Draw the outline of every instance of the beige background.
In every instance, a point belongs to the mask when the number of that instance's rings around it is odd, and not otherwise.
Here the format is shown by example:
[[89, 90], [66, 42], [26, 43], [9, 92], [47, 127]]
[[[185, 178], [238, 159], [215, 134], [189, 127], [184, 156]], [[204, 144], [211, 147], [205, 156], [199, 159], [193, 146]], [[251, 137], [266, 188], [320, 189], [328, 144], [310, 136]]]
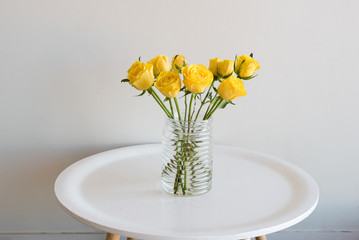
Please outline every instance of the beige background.
[[58, 207], [53, 191], [53, 185], [57, 175], [67, 166], [84, 157], [105, 150], [135, 144], [159, 142], [165, 115], [150, 97], [134, 98], [137, 92], [128, 85], [120, 83], [131, 63], [140, 56], [146, 61], [158, 54], [171, 55], [179, 53], [185, 55], [190, 63], [208, 64], [208, 59], [216, 57], [231, 59], [236, 55], [253, 52], [262, 67], [257, 78], [246, 83], [247, 96], [236, 101], [237, 105], [215, 115], [215, 139], [217, 143], [243, 147], [276, 155], [296, 164], [312, 175], [318, 182], [321, 192], [320, 202], [315, 212], [303, 222], [290, 229], [297, 231], [359, 231], [359, 148], [358, 108], [359, 72], [358, 63], [359, 49], [358, 16], [359, 4], [356, 0], [338, 1], [237, 1], [233, 0], [215, 1], [65, 1], [36, 0], [30, 1], [0, 0], [0, 233], [53, 232], [91, 232], [96, 231], [73, 220]]

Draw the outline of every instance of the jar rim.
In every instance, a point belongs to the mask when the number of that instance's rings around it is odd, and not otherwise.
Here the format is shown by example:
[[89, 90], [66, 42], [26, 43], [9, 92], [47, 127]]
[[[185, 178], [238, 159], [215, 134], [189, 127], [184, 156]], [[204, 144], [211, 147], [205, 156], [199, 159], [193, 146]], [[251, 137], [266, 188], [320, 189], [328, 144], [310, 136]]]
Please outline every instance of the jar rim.
[[[213, 121], [213, 117], [209, 117], [211, 118], [204, 120], [200, 118], [196, 120], [190, 120], [192, 121], [184, 120], [174, 119], [170, 118], [166, 118], [166, 121], [177, 123], [186, 124], [184, 123], [200, 124], [204, 124], [211, 123]], [[203, 117], [202, 115], [201, 117]]]

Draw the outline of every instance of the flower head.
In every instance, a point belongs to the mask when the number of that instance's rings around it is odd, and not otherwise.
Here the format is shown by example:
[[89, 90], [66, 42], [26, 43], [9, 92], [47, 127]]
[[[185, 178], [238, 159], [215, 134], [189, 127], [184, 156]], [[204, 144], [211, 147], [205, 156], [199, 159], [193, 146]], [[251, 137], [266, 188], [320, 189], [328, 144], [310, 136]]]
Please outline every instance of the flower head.
[[181, 68], [187, 65], [187, 63], [186, 58], [182, 55], [175, 55], [172, 60], [172, 67], [174, 71], [174, 72], [178, 72], [178, 68]]
[[217, 66], [218, 72], [221, 76], [221, 77], [226, 78], [230, 77], [233, 73], [234, 69], [234, 61], [232, 60], [225, 60], [218, 62]]
[[180, 90], [181, 86], [181, 80], [179, 74], [174, 72], [168, 71], [166, 72], [161, 72], [157, 78], [156, 82], [154, 84], [157, 89], [165, 96], [169, 98], [173, 98], [177, 96]]
[[137, 89], [140, 90], [146, 90], [151, 87], [154, 81], [153, 69], [153, 65], [148, 63], [142, 63], [139, 61], [137, 61], [129, 68], [127, 78], [129, 79], [129, 83]]
[[159, 55], [149, 61], [147, 62], [153, 64], [153, 72], [156, 77], [161, 71], [170, 71], [171, 69], [171, 64], [168, 57], [163, 55]]
[[182, 72], [184, 77], [183, 83], [187, 89], [188, 90], [193, 93], [200, 93], [204, 90], [212, 83], [213, 79], [213, 75], [211, 71], [205, 66], [200, 64], [198, 65], [192, 64], [190, 65], [182, 68]]
[[221, 98], [227, 100], [232, 100], [238, 97], [244, 96], [246, 95], [246, 91], [245, 91], [243, 82], [241, 79], [237, 78], [232, 75], [232, 76], [226, 79], [224, 79], [218, 87], [218, 93]]
[[217, 57], [213, 59], [210, 59], [209, 62], [209, 70], [214, 74], [212, 75], [217, 76], [218, 63], [223, 61], [223, 60]]
[[252, 77], [257, 70], [260, 69], [260, 66], [258, 62], [251, 57], [247, 55], [243, 55], [236, 58], [235, 66], [235, 71], [239, 78], [243, 79]]

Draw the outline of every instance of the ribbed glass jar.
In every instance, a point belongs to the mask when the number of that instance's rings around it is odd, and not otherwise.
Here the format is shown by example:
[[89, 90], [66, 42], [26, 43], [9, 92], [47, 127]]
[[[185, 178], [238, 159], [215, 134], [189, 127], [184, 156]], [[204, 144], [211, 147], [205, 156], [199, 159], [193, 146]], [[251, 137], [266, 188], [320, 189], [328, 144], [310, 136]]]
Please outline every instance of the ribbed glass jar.
[[193, 122], [176, 120], [167, 118], [163, 131], [162, 144], [162, 187], [167, 192], [176, 195], [197, 195], [205, 193], [211, 189], [212, 183], [212, 122], [213, 122], [212, 118], [207, 120]]

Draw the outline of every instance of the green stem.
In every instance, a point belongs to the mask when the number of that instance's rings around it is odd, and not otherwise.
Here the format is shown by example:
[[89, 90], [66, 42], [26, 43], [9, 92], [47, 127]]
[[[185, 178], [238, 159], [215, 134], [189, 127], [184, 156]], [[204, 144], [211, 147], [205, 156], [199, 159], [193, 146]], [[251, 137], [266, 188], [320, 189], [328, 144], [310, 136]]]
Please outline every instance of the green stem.
[[187, 194], [186, 193], [185, 191], [187, 190], [187, 167], [185, 164], [184, 169], [184, 173], [185, 171], [184, 176], [184, 182], [183, 191], [183, 195]]
[[181, 121], [180, 109], [179, 108], [178, 102], [176, 97], [174, 97], [174, 99], [177, 111], [178, 115], [178, 119]]
[[213, 110], [214, 106], [216, 106], [217, 103], [219, 99], [217, 96], [217, 93], [210, 103], [205, 113], [203, 120], [205, 120], [209, 113]]
[[173, 107], [172, 103], [171, 98], [169, 100], [170, 107], [171, 109], [171, 113], [173, 117], [174, 115]]
[[147, 88], [148, 93], [152, 95], [153, 97], [163, 110], [169, 118], [173, 119], [173, 116], [169, 111], [162, 101], [157, 94], [153, 89], [151, 86], [148, 90]]
[[207, 93], [205, 97], [201, 103], [201, 105], [196, 115], [195, 120], [196, 121], [203, 106], [205, 102], [205, 101], [209, 95], [211, 89], [213, 85], [214, 81], [213, 80], [209, 88], [208, 89]]
[[184, 196], [186, 194], [187, 186], [187, 161], [191, 161], [191, 155], [189, 155], [189, 146], [190, 145], [189, 138], [191, 127], [190, 128], [192, 117], [192, 108], [193, 100], [195, 99], [196, 95], [197, 94], [191, 93], [191, 98], [189, 106], [188, 121], [187, 129], [187, 133], [185, 139], [186, 139], [185, 146], [185, 150], [184, 152], [186, 153], [184, 158], [182, 161], [184, 162], [182, 163], [184, 170], [184, 180], [183, 184], [184, 184], [182, 191]]
[[206, 119], [203, 120], [209, 119], [218, 108], [222, 103], [224, 100], [225, 102], [225, 100], [221, 98], [221, 100], [219, 102], [214, 108], [208, 115], [206, 118]]
[[193, 100], [196, 94], [193, 94], [192, 92], [191, 96], [190, 105], [189, 106], [188, 121], [191, 121], [192, 119], [192, 114], [191, 113]]
[[187, 102], [187, 95], [185, 95], [185, 113], [184, 120], [188, 119], [187, 118], [187, 107], [188, 109]]

